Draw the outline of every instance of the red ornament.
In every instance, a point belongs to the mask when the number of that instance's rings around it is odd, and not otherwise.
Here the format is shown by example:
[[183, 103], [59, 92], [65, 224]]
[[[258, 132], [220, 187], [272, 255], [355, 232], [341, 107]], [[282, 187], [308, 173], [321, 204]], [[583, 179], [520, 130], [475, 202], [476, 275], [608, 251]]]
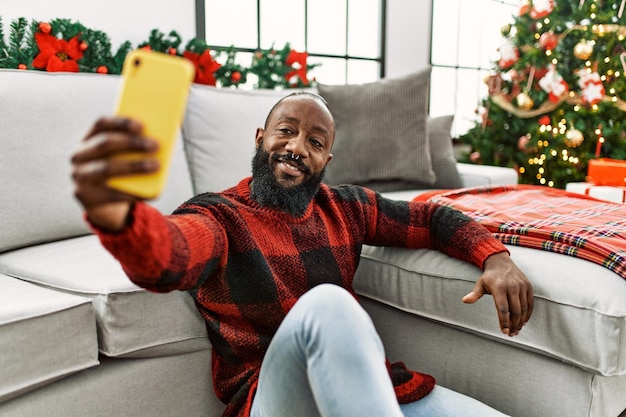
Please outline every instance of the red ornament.
[[552, 32], [545, 32], [540, 36], [539, 43], [541, 47], [545, 50], [553, 50], [557, 46], [559, 38], [557, 35]]
[[150, 45], [146, 45], [140, 48], [142, 50], [151, 51], [152, 49]]
[[530, 4], [528, 0], [524, 0], [524, 1], [520, 3], [519, 8], [519, 16], [522, 16], [526, 14], [530, 11]]
[[507, 38], [503, 39], [499, 48], [500, 58], [498, 64], [501, 69], [506, 69], [512, 66], [519, 58], [519, 51], [517, 47], [513, 44], [512, 40]]
[[168, 53], [171, 55], [177, 55], [177, 51], [176, 48], [171, 47], [168, 49]]
[[22, 70], [26, 70], [27, 68], [28, 67], [24, 64], [19, 64], [17, 67], [17, 69]]
[[238, 71], [234, 71], [231, 75], [231, 81], [234, 83], [238, 83], [241, 79], [241, 73]]
[[538, 121], [539, 125], [546, 126], [551, 124], [551, 121], [549, 116], [545, 115], [538, 119]]
[[183, 52], [183, 56], [191, 61], [195, 65], [196, 70], [194, 82], [196, 83], [215, 86], [216, 84], [216, 80], [215, 73], [222, 65], [213, 59], [209, 49], [206, 49], [201, 55], [193, 52], [187, 51]]
[[49, 34], [51, 31], [51, 25], [47, 22], [40, 22], [38, 26], [40, 32], [44, 33], [45, 34]]
[[309, 81], [307, 77], [307, 62], [308, 53], [304, 52], [296, 52], [295, 50], [291, 50], [285, 61], [286, 65], [294, 69], [285, 74], [285, 78], [288, 82], [292, 77], [297, 76], [301, 80], [303, 84], [308, 85]]
[[519, 151], [526, 152], [529, 150], [527, 148], [530, 141], [530, 139], [527, 134], [522, 136], [520, 136], [518, 140], [518, 144], [517, 146]]
[[32, 63], [33, 67], [41, 69], [45, 68], [48, 72], [79, 72], [79, 67], [77, 61], [83, 57], [83, 51], [80, 50], [78, 37], [76, 35], [68, 41], [62, 39], [58, 39], [50, 34], [44, 34], [39, 32], [34, 35], [40, 52], [34, 59]]
[[545, 17], [551, 13], [554, 9], [554, 0], [533, 0], [532, 5], [532, 9], [531, 7], [530, 14], [531, 18], [536, 20]]
[[85, 51], [88, 49], [88, 43], [86, 41], [82, 41], [79, 45], [79, 49], [84, 52]]
[[580, 95], [584, 103], [592, 105], [599, 103], [604, 98], [605, 90], [600, 75], [596, 72], [588, 72], [584, 70], [579, 70], [577, 73], [579, 77], [578, 84], [580, 88]]
[[107, 74], [108, 72], [108, 68], [106, 66], [102, 65], [98, 67], [97, 66], [96, 72], [102, 74]]

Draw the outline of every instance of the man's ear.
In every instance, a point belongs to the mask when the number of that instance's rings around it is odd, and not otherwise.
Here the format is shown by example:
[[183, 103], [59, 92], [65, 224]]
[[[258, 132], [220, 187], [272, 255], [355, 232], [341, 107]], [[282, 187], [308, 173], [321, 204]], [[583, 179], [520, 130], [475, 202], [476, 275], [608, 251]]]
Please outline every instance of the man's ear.
[[260, 128], [257, 128], [256, 133], [255, 139], [255, 143], [256, 147], [258, 147], [263, 138], [264, 133], [264, 129]]
[[329, 153], [326, 161], [326, 165], [332, 160], [333, 156], [333, 155]]

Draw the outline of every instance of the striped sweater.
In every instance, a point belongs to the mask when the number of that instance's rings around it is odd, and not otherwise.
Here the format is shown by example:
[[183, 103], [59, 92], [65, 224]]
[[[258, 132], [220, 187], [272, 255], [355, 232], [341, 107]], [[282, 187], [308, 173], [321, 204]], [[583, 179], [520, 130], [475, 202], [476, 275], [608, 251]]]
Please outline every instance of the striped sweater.
[[[507, 250], [490, 233], [461, 213], [447, 207], [429, 203], [401, 202], [385, 199], [373, 191], [355, 186], [330, 187], [323, 184], [304, 214], [298, 218], [257, 204], [250, 197], [250, 178], [246, 178], [236, 186], [220, 193], [207, 193], [196, 196], [181, 206], [170, 216], [163, 216], [147, 204], [139, 203], [134, 206], [131, 225], [118, 233], [97, 232], [103, 245], [118, 259], [131, 280], [138, 285], [155, 292], [186, 290], [192, 294], [205, 321], [213, 348], [213, 377], [216, 394], [227, 405], [224, 417], [248, 417], [264, 354], [281, 321], [299, 297], [312, 287], [321, 283], [333, 283], [344, 287], [354, 294], [352, 284], [363, 244], [418, 248], [432, 248], [480, 267], [489, 255]], [[400, 403], [414, 401], [427, 394], [435, 383], [432, 377], [408, 370], [400, 363], [388, 365]]]

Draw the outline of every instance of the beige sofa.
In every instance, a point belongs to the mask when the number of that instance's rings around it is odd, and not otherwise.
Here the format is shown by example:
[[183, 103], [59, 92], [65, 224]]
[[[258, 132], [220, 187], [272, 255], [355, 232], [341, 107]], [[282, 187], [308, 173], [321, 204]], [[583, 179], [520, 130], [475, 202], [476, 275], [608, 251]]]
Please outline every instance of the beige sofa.
[[[219, 416], [223, 408], [211, 388], [211, 347], [203, 324], [188, 293], [152, 294], [134, 286], [86, 227], [80, 209], [73, 198], [68, 157], [94, 119], [111, 111], [119, 83], [118, 76], [91, 74], [55, 74], [0, 69], [0, 416]], [[427, 249], [415, 251], [366, 247], [355, 284], [382, 335], [389, 357], [434, 375], [441, 384], [473, 396], [513, 416], [570, 416], [617, 417], [626, 407], [626, 282], [599, 266], [566, 256], [510, 246], [513, 256], [535, 285], [536, 303], [534, 318], [516, 339], [500, 335], [490, 297], [470, 307], [459, 302], [480, 272], [475, 268]], [[194, 85], [190, 95], [187, 114], [165, 193], [153, 204], [166, 214], [195, 193], [220, 190], [235, 183], [249, 172], [255, 127], [262, 125], [268, 109], [285, 92], [224, 90]], [[463, 186], [516, 182], [515, 172], [510, 169], [457, 164]], [[418, 191], [388, 193], [391, 198], [412, 198]]]

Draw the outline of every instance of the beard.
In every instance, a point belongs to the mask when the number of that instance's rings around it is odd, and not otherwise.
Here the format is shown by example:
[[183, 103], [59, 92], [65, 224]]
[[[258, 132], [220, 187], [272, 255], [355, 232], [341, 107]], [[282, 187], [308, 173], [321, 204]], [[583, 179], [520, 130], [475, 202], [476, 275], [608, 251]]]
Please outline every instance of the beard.
[[[318, 174], [312, 174], [308, 167], [288, 154], [270, 156], [264, 149], [262, 141], [257, 148], [252, 161], [252, 171], [253, 181], [251, 193], [252, 199], [262, 206], [269, 207], [286, 212], [295, 217], [302, 216], [317, 192], [324, 176], [325, 168]], [[289, 187], [285, 187], [278, 182], [274, 173], [274, 168], [280, 161], [288, 161], [298, 167], [305, 175], [305, 179], [299, 184]]]

